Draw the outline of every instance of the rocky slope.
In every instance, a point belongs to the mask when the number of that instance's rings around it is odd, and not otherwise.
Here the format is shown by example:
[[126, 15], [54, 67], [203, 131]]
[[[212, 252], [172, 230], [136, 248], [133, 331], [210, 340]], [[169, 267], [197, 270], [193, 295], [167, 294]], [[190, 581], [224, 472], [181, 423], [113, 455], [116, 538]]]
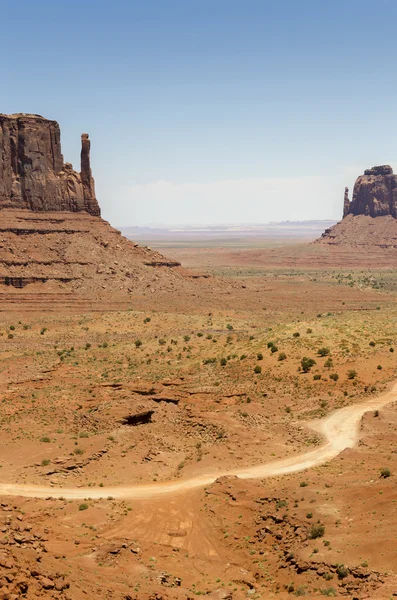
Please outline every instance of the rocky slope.
[[[16, 303], [36, 293], [51, 293], [53, 300], [59, 294], [76, 294], [98, 299], [107, 294], [128, 300], [135, 294], [145, 295], [160, 291], [174, 293], [190, 281], [191, 277], [177, 261], [169, 260], [160, 254], [126, 239], [101, 218], [90, 165], [90, 143], [88, 134], [82, 134], [81, 165], [80, 172], [76, 172], [70, 163], [65, 163], [61, 152], [60, 131], [58, 123], [35, 114], [0, 115], [0, 292], [3, 302], [11, 292], [17, 291]], [[20, 288], [26, 288], [22, 298]]]
[[368, 169], [355, 181], [352, 200], [349, 199], [349, 189], [345, 188], [343, 207], [343, 220], [325, 231], [320, 239], [316, 241], [324, 244], [387, 248], [393, 250], [397, 248], [397, 176], [390, 165], [384, 165]]

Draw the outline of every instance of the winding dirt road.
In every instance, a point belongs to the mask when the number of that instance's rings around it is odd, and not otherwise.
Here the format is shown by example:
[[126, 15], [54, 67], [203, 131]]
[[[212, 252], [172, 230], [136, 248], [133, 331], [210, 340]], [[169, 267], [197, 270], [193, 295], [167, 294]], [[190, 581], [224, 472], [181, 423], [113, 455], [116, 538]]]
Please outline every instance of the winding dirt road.
[[179, 479], [174, 481], [146, 484], [100, 488], [57, 488], [25, 484], [0, 483], [0, 495], [45, 498], [50, 497], [54, 498], [77, 499], [91, 498], [96, 499], [111, 496], [116, 499], [146, 499], [189, 490], [211, 484], [220, 476], [233, 475], [243, 479], [259, 479], [302, 471], [325, 463], [334, 458], [345, 449], [354, 447], [359, 438], [360, 421], [365, 413], [381, 408], [397, 399], [397, 382], [391, 389], [383, 395], [364, 402], [339, 409], [324, 419], [313, 421], [306, 425], [320, 434], [326, 439], [324, 444], [306, 453], [250, 467], [244, 467], [224, 471], [220, 470], [187, 479]]

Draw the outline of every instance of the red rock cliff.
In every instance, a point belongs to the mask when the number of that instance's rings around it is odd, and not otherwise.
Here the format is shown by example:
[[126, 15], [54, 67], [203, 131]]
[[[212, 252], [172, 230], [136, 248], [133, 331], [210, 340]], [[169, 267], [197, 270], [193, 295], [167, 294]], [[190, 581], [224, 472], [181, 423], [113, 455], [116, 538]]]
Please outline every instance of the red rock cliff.
[[350, 214], [355, 215], [365, 215], [373, 217], [390, 215], [397, 219], [397, 175], [393, 175], [393, 169], [388, 165], [384, 165], [365, 170], [364, 175], [359, 176], [356, 181], [353, 192], [353, 199], [349, 203], [347, 187], [345, 191], [343, 218]]
[[87, 134], [82, 134], [81, 173], [74, 171], [71, 163], [65, 163], [61, 152], [60, 131], [58, 123], [36, 115], [23, 114], [5, 115], [0, 114], [0, 208], [28, 209], [34, 211], [67, 211], [76, 212], [85, 211], [91, 215], [100, 216], [100, 210], [95, 194], [94, 182], [90, 166], [90, 142]]

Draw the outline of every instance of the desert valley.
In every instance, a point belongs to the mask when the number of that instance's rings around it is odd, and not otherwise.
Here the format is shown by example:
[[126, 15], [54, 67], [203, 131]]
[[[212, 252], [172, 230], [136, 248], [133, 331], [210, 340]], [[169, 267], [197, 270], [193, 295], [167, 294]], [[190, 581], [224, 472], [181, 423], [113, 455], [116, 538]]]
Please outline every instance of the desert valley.
[[90, 140], [83, 133], [80, 173], [62, 159], [59, 124], [33, 114], [0, 115], [0, 358], [1, 425], [0, 456], [0, 599], [34, 598], [135, 600], [279, 598], [305, 597], [390, 598], [397, 595], [396, 544], [397, 510], [395, 495], [397, 418], [396, 357], [397, 179], [390, 167], [374, 167], [358, 178], [351, 202], [345, 192], [344, 218], [313, 242], [255, 245], [167, 244], [154, 250], [124, 237], [101, 218], [90, 165]]

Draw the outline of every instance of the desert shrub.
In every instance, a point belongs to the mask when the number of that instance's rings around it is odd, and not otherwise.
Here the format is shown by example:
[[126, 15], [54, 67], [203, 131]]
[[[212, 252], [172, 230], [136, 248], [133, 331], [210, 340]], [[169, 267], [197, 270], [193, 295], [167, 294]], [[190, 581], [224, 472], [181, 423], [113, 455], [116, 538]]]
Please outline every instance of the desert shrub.
[[89, 504], [83, 503], [79, 505], [79, 511], [83, 511], [88, 509], [88, 505]]
[[280, 352], [278, 356], [278, 361], [284, 361], [287, 357], [285, 353], [284, 352]]
[[391, 346], [389, 350], [392, 354], [394, 352], [394, 348], [392, 347]]
[[267, 347], [270, 348], [272, 348], [274, 346], [274, 342], [270, 341], [267, 343]]
[[222, 359], [221, 357], [220, 364], [221, 366], [225, 366], [227, 363], [227, 359], [223, 357]]
[[88, 432], [83, 432], [85, 431], [79, 433], [79, 438], [88, 438], [89, 436]]
[[40, 442], [46, 443], [50, 443], [51, 441], [50, 437], [44, 436], [40, 438]]
[[275, 345], [273, 345], [270, 349], [272, 354], [276, 353], [278, 351], [278, 347]]
[[297, 588], [294, 595], [298, 597], [306, 596], [306, 588], [305, 586], [301, 586]]
[[325, 532], [325, 528], [323, 524], [317, 523], [318, 524], [314, 524], [310, 527], [309, 534], [309, 538], [312, 539], [316, 539], [322, 537], [324, 537], [323, 536]]
[[190, 337], [189, 335], [185, 335], [184, 334], [183, 339], [185, 342], [189, 342], [191, 338]]
[[50, 463], [51, 462], [50, 459], [43, 459], [41, 463], [41, 466], [48, 466]]
[[203, 337], [203, 333], [201, 332], [197, 332], [197, 337]]
[[321, 594], [326, 597], [336, 597], [337, 594], [334, 588], [332, 587], [328, 588], [319, 590]]
[[203, 363], [204, 365], [209, 364], [213, 364], [217, 362], [217, 358], [215, 357], [211, 357], [203, 360]]
[[347, 376], [349, 380], [354, 380], [357, 375], [357, 374], [356, 370], [352, 369], [347, 372]]
[[319, 356], [324, 357], [329, 355], [330, 353], [330, 349], [326, 347], [323, 347], [319, 349], [317, 353], [318, 353]]
[[390, 468], [386, 467], [382, 468], [381, 467], [380, 473], [380, 477], [383, 478], [388, 478], [392, 475], [391, 474]]
[[321, 374], [316, 374], [314, 375], [313, 376], [313, 380], [321, 380]]
[[339, 377], [340, 376], [336, 373], [333, 373], [329, 375], [330, 379], [336, 382], [337, 380], [338, 382]]
[[261, 361], [262, 359], [263, 361], [263, 355], [262, 353], [258, 353], [257, 356], [257, 360]]
[[374, 347], [375, 346], [375, 342], [374, 341], [370, 341], [369, 344], [369, 346]]
[[247, 355], [245, 354], [243, 354], [240, 356], [240, 360], [243, 360], [247, 358]]
[[140, 339], [136, 339], [138, 340], [135, 340], [135, 344], [136, 348], [138, 348], [142, 346], [142, 341]]
[[15, 329], [15, 326], [13, 325], [12, 325], [8, 328], [12, 331], [16, 330]]
[[306, 514], [306, 518], [311, 519], [313, 517], [313, 513], [311, 512], [309, 512]]
[[307, 487], [308, 485], [309, 484], [305, 481], [301, 481], [300, 483], [300, 487]]
[[233, 326], [231, 324], [227, 324], [226, 328], [229, 330], [233, 330]]
[[311, 334], [312, 332], [312, 328], [307, 328], [306, 332], [307, 334]]
[[146, 317], [143, 322], [145, 323], [145, 324], [150, 322], [151, 320], [151, 318], [150, 317]]
[[294, 332], [293, 335], [294, 338], [296, 338], [300, 337], [300, 333], [298, 332]]
[[339, 579], [343, 579], [347, 577], [349, 573], [349, 569], [343, 564], [341, 564], [337, 566], [336, 572], [338, 576]]
[[254, 369], [254, 371], [256, 374], [260, 374], [262, 372], [262, 368], [258, 365], [256, 365]]
[[380, 370], [382, 370], [382, 365], [377, 365], [377, 369]]
[[159, 345], [161, 345], [161, 346], [166, 344], [166, 340], [162, 338], [161, 337], [158, 341]]
[[87, 342], [84, 347], [85, 350], [88, 350], [91, 346], [91, 344]]
[[333, 366], [333, 362], [331, 357], [330, 357], [325, 361], [324, 366], [324, 367], [329, 368], [331, 368]]
[[374, 412], [374, 417], [379, 417], [379, 411], [377, 408]]
[[311, 367], [315, 365], [316, 363], [316, 361], [314, 359], [306, 357], [303, 357], [301, 361], [301, 367], [304, 373], [306, 373], [310, 371]]

